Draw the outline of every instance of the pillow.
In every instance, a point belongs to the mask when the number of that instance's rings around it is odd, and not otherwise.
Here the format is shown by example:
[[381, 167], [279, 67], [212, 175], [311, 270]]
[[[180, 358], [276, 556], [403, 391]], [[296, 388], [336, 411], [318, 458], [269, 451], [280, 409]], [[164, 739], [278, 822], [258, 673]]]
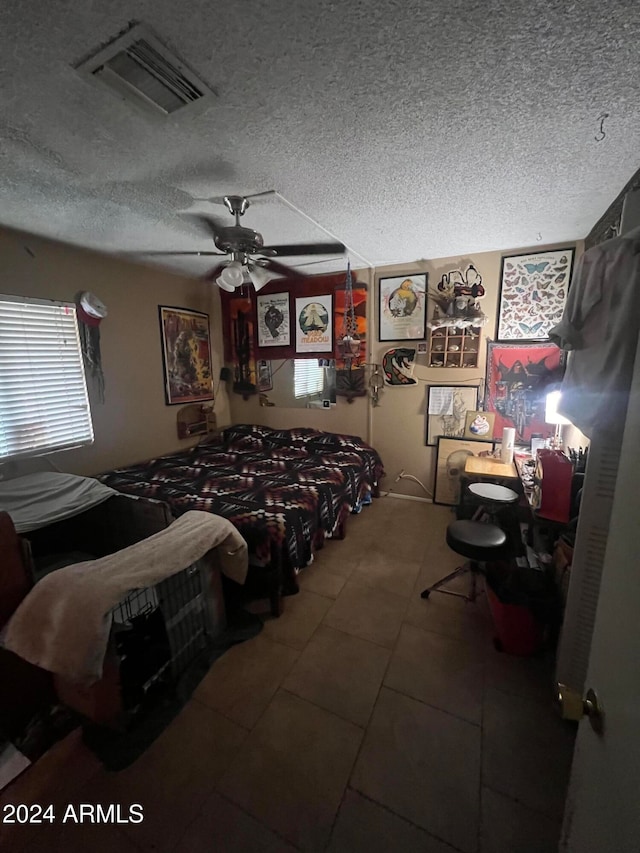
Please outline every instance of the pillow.
[[265, 437], [269, 435], [274, 431], [270, 428], [259, 425], [245, 424], [241, 424], [228, 427], [223, 431], [225, 448], [232, 451], [239, 450], [259, 450], [264, 448]]

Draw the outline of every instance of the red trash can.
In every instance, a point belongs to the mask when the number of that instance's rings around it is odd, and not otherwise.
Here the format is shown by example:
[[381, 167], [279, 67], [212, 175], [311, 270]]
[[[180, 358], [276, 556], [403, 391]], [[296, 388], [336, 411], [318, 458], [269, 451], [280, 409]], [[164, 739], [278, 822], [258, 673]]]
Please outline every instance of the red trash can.
[[496, 634], [494, 642], [496, 649], [513, 655], [526, 656], [535, 654], [541, 647], [544, 639], [544, 627], [535, 617], [530, 608], [524, 605], [507, 603], [500, 600], [487, 582], [486, 587], [487, 597], [495, 628]]

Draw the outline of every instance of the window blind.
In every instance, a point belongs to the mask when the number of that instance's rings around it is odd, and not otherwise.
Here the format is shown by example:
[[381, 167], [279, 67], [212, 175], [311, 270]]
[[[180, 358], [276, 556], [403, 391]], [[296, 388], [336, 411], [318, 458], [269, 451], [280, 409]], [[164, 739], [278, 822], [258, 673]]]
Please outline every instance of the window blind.
[[323, 391], [324, 385], [324, 368], [319, 366], [317, 360], [311, 359], [295, 359], [294, 364], [294, 392], [296, 398], [317, 394]]
[[93, 430], [74, 304], [0, 295], [0, 458], [32, 453], [59, 450], [93, 442]]

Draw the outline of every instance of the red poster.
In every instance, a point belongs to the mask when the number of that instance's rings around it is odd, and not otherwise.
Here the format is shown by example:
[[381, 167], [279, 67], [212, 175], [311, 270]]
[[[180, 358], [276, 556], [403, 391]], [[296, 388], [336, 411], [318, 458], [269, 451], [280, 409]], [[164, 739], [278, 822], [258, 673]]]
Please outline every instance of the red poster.
[[538, 342], [530, 343], [512, 343], [488, 342], [485, 409], [496, 414], [494, 433], [497, 440], [501, 438], [503, 427], [514, 427], [516, 431], [516, 443], [525, 444], [530, 442], [532, 434], [547, 435], [552, 428], [545, 422], [546, 395], [560, 384], [564, 370], [563, 353], [555, 344]]

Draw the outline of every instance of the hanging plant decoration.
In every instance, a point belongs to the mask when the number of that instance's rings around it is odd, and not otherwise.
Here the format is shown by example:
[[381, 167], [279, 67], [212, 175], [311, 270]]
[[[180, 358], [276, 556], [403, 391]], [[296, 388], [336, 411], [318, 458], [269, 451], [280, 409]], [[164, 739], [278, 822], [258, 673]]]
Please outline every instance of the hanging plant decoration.
[[100, 344], [100, 323], [108, 314], [106, 307], [93, 293], [87, 291], [76, 294], [76, 310], [79, 334], [85, 367], [95, 385], [99, 403], [105, 403], [105, 381], [102, 366]]
[[[363, 311], [362, 316], [356, 316], [353, 281], [350, 264], [348, 263], [344, 290], [336, 290], [336, 346], [337, 352], [336, 391], [337, 395], [345, 397], [350, 404], [355, 397], [367, 395], [364, 369], [360, 364], [366, 329], [366, 290], [362, 284], [358, 283], [359, 312]], [[338, 327], [340, 308], [342, 316], [342, 325]], [[342, 306], [340, 296], [345, 297]]]
[[337, 345], [340, 357], [344, 360], [346, 369], [350, 369], [354, 364], [354, 360], [357, 366], [360, 353], [360, 340], [357, 330], [353, 293], [353, 280], [349, 261], [347, 268], [344, 296], [345, 300], [343, 314], [343, 320], [341, 334], [338, 338]]

